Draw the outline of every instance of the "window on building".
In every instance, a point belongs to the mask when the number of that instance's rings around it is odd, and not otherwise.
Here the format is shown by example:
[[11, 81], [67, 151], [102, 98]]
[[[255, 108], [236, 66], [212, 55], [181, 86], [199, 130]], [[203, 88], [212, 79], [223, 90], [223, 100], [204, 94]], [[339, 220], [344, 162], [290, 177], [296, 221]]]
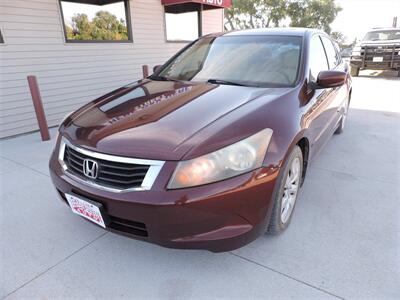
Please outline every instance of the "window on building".
[[0, 30], [0, 43], [4, 43], [3, 34], [2, 36], [1, 28]]
[[126, 42], [132, 40], [128, 0], [60, 0], [61, 11], [64, 23], [64, 27], [65, 37], [67, 42]]
[[200, 6], [193, 6], [181, 4], [175, 5], [165, 6], [165, 15], [166, 37], [167, 41], [192, 41], [198, 38], [201, 34], [201, 13]]

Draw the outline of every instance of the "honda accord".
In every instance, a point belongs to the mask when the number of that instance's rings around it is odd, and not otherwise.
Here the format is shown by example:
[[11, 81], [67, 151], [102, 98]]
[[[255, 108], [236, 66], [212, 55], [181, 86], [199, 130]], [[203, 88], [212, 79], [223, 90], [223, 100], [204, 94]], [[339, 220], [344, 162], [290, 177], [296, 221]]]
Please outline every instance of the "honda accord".
[[168, 247], [206, 249], [216, 252], [232, 250], [249, 243], [264, 233], [278, 234], [288, 227], [308, 166], [333, 133], [341, 133], [344, 129], [352, 88], [347, 64], [342, 61], [338, 47], [325, 32], [309, 29], [285, 28], [250, 30], [207, 35], [189, 44], [163, 65], [155, 67], [153, 75], [115, 90], [85, 105], [65, 118], [61, 124], [55, 148], [50, 160], [51, 178], [62, 200], [77, 214], [108, 230]]

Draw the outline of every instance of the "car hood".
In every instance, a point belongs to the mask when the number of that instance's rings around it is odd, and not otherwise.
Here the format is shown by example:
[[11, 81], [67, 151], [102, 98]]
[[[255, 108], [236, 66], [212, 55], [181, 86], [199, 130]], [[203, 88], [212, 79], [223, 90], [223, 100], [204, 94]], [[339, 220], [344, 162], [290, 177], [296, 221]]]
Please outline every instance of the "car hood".
[[212, 123], [256, 98], [265, 97], [267, 101], [277, 97], [289, 89], [285, 88], [259, 88], [210, 84], [206, 83], [190, 83], [167, 81], [153, 81], [147, 79], [135, 84], [118, 89], [86, 105], [68, 117], [61, 127], [62, 134], [73, 143], [94, 151], [124, 156], [140, 158], [164, 160], [180, 160], [193, 146], [188, 141], [197, 133]]

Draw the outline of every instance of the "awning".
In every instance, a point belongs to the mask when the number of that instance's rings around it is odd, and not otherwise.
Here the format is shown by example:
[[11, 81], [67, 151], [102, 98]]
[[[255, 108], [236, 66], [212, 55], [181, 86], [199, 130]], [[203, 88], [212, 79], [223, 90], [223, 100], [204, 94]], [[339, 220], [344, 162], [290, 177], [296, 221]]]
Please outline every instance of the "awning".
[[232, 0], [161, 0], [162, 4], [167, 6], [169, 5], [186, 4], [195, 3], [199, 4], [203, 4], [204, 9], [221, 8], [227, 8], [231, 7], [232, 3]]
[[[171, 5], [184, 4], [182, 5], [199, 4], [203, 4], [203, 8], [205, 9], [220, 8], [227, 8], [231, 7], [232, 3], [232, 0], [161, 0], [161, 3], [166, 6]], [[120, 2], [123, 0], [63, 0], [61, 1], [70, 2], [81, 3], [99, 5], [103, 5], [110, 4], [118, 2]]]
[[117, 2], [121, 2], [123, 0], [63, 0], [61, 1], [67, 2], [71, 2], [83, 4], [102, 5], [112, 4]]

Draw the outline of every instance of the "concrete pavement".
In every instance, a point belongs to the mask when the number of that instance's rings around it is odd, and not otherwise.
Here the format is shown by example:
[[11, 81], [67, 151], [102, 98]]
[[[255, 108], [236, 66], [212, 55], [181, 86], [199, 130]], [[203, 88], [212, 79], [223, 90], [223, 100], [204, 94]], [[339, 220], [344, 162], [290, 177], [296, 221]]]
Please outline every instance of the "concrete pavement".
[[216, 254], [205, 251], [168, 249], [108, 233], [72, 214], [59, 200], [48, 176], [47, 163], [54, 141], [41, 142], [37, 133], [0, 141], [0, 173], [1, 179], [0, 226], [0, 298], [11, 299], [112, 299], [119, 298], [142, 299], [324, 299], [400, 299], [400, 141], [400, 79], [388, 75], [362, 71], [360, 77], [354, 79], [354, 91], [346, 130], [342, 135], [334, 136], [310, 168], [293, 216], [291, 225], [284, 234], [277, 236], [263, 236], [249, 245], [232, 252]]

